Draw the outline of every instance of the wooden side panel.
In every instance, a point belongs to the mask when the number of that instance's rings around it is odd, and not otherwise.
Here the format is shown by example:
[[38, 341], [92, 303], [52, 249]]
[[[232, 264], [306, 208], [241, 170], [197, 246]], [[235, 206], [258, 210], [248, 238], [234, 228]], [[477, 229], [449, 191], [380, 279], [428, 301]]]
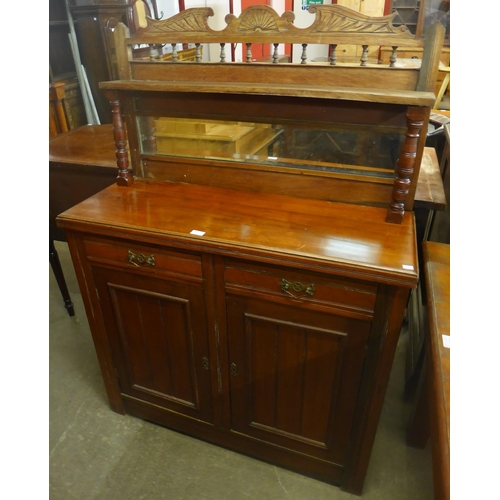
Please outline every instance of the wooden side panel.
[[96, 283], [118, 375], [122, 394], [149, 402], [184, 415], [206, 421], [212, 421], [212, 410], [210, 372], [208, 368], [208, 349], [203, 290], [201, 286], [177, 283], [94, 267], [93, 273]]

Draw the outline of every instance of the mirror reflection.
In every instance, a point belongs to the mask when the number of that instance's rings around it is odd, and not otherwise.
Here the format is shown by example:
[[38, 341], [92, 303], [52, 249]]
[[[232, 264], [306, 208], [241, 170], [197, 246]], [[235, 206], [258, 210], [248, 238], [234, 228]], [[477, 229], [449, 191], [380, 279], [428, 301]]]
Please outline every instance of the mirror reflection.
[[357, 124], [322, 124], [315, 126], [311, 124], [281, 123], [262, 123], [184, 118], [156, 117], [139, 116], [137, 121], [141, 139], [141, 153], [179, 157], [252, 163], [318, 171], [368, 175], [380, 177], [392, 177], [406, 131], [401, 128], [377, 126], [361, 126]]

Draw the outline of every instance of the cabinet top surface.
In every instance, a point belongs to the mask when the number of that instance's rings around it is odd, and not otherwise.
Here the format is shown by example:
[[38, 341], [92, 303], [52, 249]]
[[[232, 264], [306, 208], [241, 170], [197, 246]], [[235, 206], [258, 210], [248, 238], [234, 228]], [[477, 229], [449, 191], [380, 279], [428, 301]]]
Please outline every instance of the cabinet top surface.
[[[60, 215], [57, 222], [66, 229], [72, 229], [110, 236], [129, 237], [196, 250], [269, 260], [290, 265], [316, 266], [323, 269], [329, 268], [357, 277], [395, 283], [412, 287], [416, 285], [418, 278], [414, 220], [410, 213], [401, 224], [385, 223], [386, 209], [296, 198], [287, 196], [247, 192], [204, 186], [137, 179], [131, 187], [111, 186]], [[192, 234], [193, 229], [204, 234]]]

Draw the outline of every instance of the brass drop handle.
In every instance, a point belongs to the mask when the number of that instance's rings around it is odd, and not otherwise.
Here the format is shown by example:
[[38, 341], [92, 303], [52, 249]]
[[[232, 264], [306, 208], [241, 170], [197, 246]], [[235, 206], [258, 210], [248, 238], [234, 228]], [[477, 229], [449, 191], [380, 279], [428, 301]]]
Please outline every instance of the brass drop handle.
[[237, 375], [237, 365], [234, 363], [233, 362], [230, 366], [230, 370], [232, 375], [235, 376]]
[[209, 370], [209, 361], [207, 357], [203, 357], [202, 359], [202, 363], [203, 367], [205, 370]]
[[300, 298], [299, 294], [313, 296], [315, 292], [315, 287], [314, 283], [309, 284], [305, 285], [299, 282], [292, 282], [294, 283], [288, 281], [283, 278], [280, 283], [282, 291], [295, 298]]
[[153, 254], [149, 255], [151, 256], [146, 256], [142, 254], [137, 254], [133, 252], [130, 250], [128, 250], [128, 262], [138, 267], [143, 267], [147, 265], [151, 266], [155, 266], [155, 259]]

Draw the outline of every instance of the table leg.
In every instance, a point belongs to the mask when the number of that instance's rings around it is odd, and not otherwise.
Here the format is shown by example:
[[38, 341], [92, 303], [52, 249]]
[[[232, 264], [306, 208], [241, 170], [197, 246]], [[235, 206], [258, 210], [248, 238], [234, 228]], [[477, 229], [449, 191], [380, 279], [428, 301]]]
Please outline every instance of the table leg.
[[50, 247], [49, 252], [49, 257], [50, 263], [58, 284], [60, 290], [63, 297], [65, 306], [70, 316], [75, 316], [74, 308], [65, 280], [63, 272], [56, 249], [55, 248], [53, 239], [49, 239], [49, 243]]

